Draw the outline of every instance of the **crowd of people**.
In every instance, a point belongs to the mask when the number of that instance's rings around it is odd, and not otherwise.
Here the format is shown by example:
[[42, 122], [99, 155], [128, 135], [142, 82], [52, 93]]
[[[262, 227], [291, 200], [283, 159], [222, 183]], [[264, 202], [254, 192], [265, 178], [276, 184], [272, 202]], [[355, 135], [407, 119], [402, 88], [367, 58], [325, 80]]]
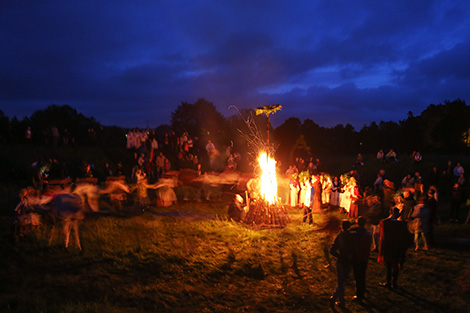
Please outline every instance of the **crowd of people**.
[[[366, 227], [366, 218], [360, 217], [355, 220], [356, 225], [351, 228], [351, 222], [347, 219], [342, 221], [340, 233], [336, 236], [329, 252], [337, 258], [336, 267], [337, 281], [337, 285], [330, 299], [332, 307], [336, 304], [343, 308], [345, 307], [345, 288], [346, 282], [351, 271], [352, 271], [355, 282], [355, 294], [351, 300], [356, 302], [361, 303], [365, 300], [366, 290], [366, 274], [368, 262], [370, 257], [373, 239], [373, 235]], [[400, 220], [400, 209], [394, 208], [389, 217], [385, 218], [380, 221], [380, 237], [377, 261], [385, 265], [386, 271], [386, 280], [380, 283], [381, 287], [398, 289], [398, 280], [399, 274], [403, 269], [406, 258], [406, 253], [408, 249], [412, 244], [412, 239], [409, 230], [405, 221]]]
[[[403, 267], [407, 249], [413, 246], [415, 250], [428, 250], [436, 244], [434, 226], [445, 219], [439, 211], [442, 194], [450, 199], [449, 222], [462, 222], [461, 209], [469, 198], [469, 184], [463, 167], [459, 162], [454, 166], [450, 160], [442, 171], [434, 166], [431, 174], [423, 178], [419, 171], [405, 175], [399, 182], [393, 182], [382, 168], [371, 186], [363, 186], [357, 169], [365, 165], [363, 156], [359, 154], [352, 170], [337, 177], [325, 172], [319, 159], [311, 157], [307, 160], [297, 157], [284, 173], [288, 180], [289, 189], [284, 198], [286, 204], [292, 208], [300, 208], [303, 212], [303, 223], [314, 224], [313, 213], [322, 213], [329, 209], [337, 209], [345, 214], [346, 219], [341, 226], [341, 232], [336, 236], [329, 252], [337, 258], [337, 286], [331, 298], [332, 303], [336, 302], [341, 306], [345, 305], [345, 283], [351, 270], [357, 285], [354, 301], [363, 301], [366, 291], [366, 270], [371, 251], [378, 252], [377, 260], [386, 266], [386, 280], [382, 285], [388, 288], [398, 288], [398, 276]], [[130, 180], [135, 186], [139, 207], [144, 208], [149, 204], [147, 189], [156, 189], [162, 186], [156, 184], [171, 169], [190, 168], [201, 174], [202, 168], [201, 158], [206, 161], [206, 170], [217, 170], [236, 171], [241, 157], [230, 145], [220, 151], [210, 139], [204, 143], [184, 131], [180, 136], [171, 131], [160, 137], [154, 131], [133, 129], [127, 133], [126, 147], [133, 158]], [[52, 158], [46, 161], [33, 164], [36, 174], [33, 179], [37, 192], [43, 192], [44, 180], [69, 177], [66, 165]], [[241, 216], [244, 211], [243, 199], [238, 194], [228, 213], [233, 221], [242, 221]], [[127, 171], [121, 163], [112, 166], [105, 163], [105, 177], [123, 176]], [[80, 171], [81, 178], [96, 179], [95, 165], [83, 161]], [[396, 163], [398, 159], [396, 152], [391, 148], [386, 155], [381, 149], [377, 154], [376, 161]], [[411, 158], [414, 163], [422, 162], [422, 154], [414, 151]], [[170, 203], [177, 200], [173, 191]], [[465, 222], [469, 223], [470, 211]], [[351, 220], [355, 221], [355, 226], [351, 227]]]
[[128, 132], [127, 137], [127, 149], [134, 154], [135, 164], [130, 177], [134, 177], [134, 173], [138, 169], [146, 173], [148, 178], [155, 181], [162, 177], [164, 173], [172, 169], [190, 168], [199, 172], [203, 171], [236, 171], [241, 157], [239, 153], [233, 151], [233, 147], [231, 145], [222, 150], [217, 148], [212, 140], [207, 140], [207, 142], [200, 142], [199, 138], [191, 136], [188, 132], [184, 132], [180, 135], [176, 135], [174, 131], [169, 132], [165, 132], [160, 140], [155, 131], [134, 129]]
[[83, 159], [80, 163], [60, 161], [55, 158], [39, 160], [33, 164], [33, 186], [42, 195], [50, 186], [69, 184], [73, 181], [86, 182], [96, 184], [106, 183], [110, 181], [121, 180], [132, 185], [131, 190], [135, 196], [135, 202], [138, 207], [143, 210], [150, 204], [148, 189], [159, 189], [155, 191], [158, 205], [167, 206], [176, 202], [176, 196], [173, 189], [176, 185], [172, 176], [180, 169], [191, 170], [199, 175], [205, 173], [226, 171], [231, 172], [236, 172], [242, 155], [233, 151], [233, 145], [228, 146], [224, 149], [220, 149], [210, 140], [202, 142], [196, 137], [191, 136], [187, 131], [177, 135], [173, 130], [158, 135], [155, 130], [146, 129], [142, 130], [136, 129], [130, 130], [126, 136], [126, 153], [123, 162], [96, 164]]
[[[59, 146], [74, 146], [77, 144], [75, 136], [72, 133], [68, 128], [64, 128], [59, 130], [59, 128], [55, 126], [46, 127], [39, 131], [35, 133], [30, 126], [26, 126], [23, 136], [25, 143], [29, 144], [33, 142], [33, 140], [40, 142], [46, 145]], [[92, 127], [86, 129], [86, 133], [80, 138], [83, 143], [89, 146], [95, 146], [103, 142], [103, 138], [101, 138], [103, 131], [103, 127], [101, 126], [96, 129]]]
[[[386, 271], [385, 280], [381, 285], [387, 288], [398, 288], [398, 277], [404, 266], [407, 250], [412, 247], [416, 251], [429, 249], [436, 245], [434, 230], [435, 225], [446, 221], [453, 223], [464, 221], [467, 225], [470, 221], [470, 210], [466, 219], [462, 220], [462, 207], [470, 197], [468, 182], [465, 177], [465, 170], [459, 162], [454, 165], [450, 160], [441, 171], [434, 165], [431, 173], [423, 178], [419, 171], [405, 175], [401, 181], [395, 182], [390, 179], [384, 169], [379, 170], [375, 181], [369, 186], [361, 186], [360, 179], [357, 169], [365, 164], [362, 155], [358, 155], [357, 161], [350, 172], [339, 176], [332, 176], [321, 171], [320, 160], [311, 158], [308, 162], [298, 159], [284, 172], [290, 179], [290, 191], [288, 203], [290, 207], [303, 209], [303, 222], [313, 224], [312, 213], [319, 213], [332, 208], [339, 209], [347, 219], [343, 221], [340, 232], [328, 252], [337, 257], [337, 286], [331, 298], [331, 305], [345, 306], [345, 283], [350, 272], [354, 273], [356, 292], [353, 301], [363, 302], [365, 295], [365, 276], [367, 264], [371, 251], [378, 253], [377, 261], [385, 265]], [[397, 154], [391, 149], [387, 155], [383, 155], [383, 150], [378, 152], [377, 162], [397, 162]], [[440, 209], [443, 195], [450, 203], [450, 212], [447, 219]], [[412, 152], [411, 161], [417, 163], [422, 162], [422, 155], [418, 152]], [[350, 227], [353, 219], [357, 225]]]
[[[359, 154], [351, 172], [335, 176], [325, 172], [319, 158], [312, 157], [305, 159], [297, 156], [285, 172], [288, 182], [288, 188], [283, 195], [283, 201], [293, 208], [301, 208], [304, 213], [304, 222], [313, 223], [312, 213], [319, 213], [326, 207], [338, 208], [346, 213], [349, 218], [356, 218], [365, 212], [381, 211], [377, 207], [382, 207], [384, 212], [390, 213], [393, 207], [399, 207], [404, 220], [412, 219], [410, 207], [417, 204], [421, 196], [427, 197], [424, 211], [431, 210], [430, 217], [426, 220], [439, 221], [441, 218], [437, 212], [441, 195], [451, 200], [450, 222], [461, 221], [462, 206], [468, 199], [469, 183], [466, 178], [463, 166], [459, 163], [454, 165], [450, 160], [443, 170], [433, 167], [432, 172], [423, 179], [419, 171], [408, 174], [399, 182], [393, 182], [386, 174], [384, 170], [380, 170], [372, 186], [364, 186], [358, 170], [364, 166], [363, 156]], [[137, 174], [144, 176], [147, 183], [155, 183], [171, 170], [191, 169], [200, 173], [212, 171], [237, 171], [241, 155], [233, 151], [233, 146], [219, 148], [210, 140], [203, 141], [185, 131], [180, 134], [170, 131], [160, 134], [148, 128], [143, 130], [133, 129], [128, 131], [126, 147], [132, 160], [125, 164], [121, 162], [98, 165], [85, 161], [80, 164], [78, 177], [103, 181], [110, 177], [126, 176], [126, 180], [136, 184], [139, 180]], [[53, 158], [36, 162], [33, 166], [35, 173], [33, 185], [42, 191], [44, 180], [58, 179], [70, 177], [68, 165]], [[396, 162], [399, 158], [394, 150], [390, 149], [386, 155], [382, 149], [377, 154], [377, 162]], [[411, 156], [412, 162], [422, 162], [422, 155], [415, 150]], [[432, 225], [424, 221], [424, 228], [431, 230], [427, 237], [432, 238]], [[427, 239], [424, 248], [430, 240], [425, 236], [418, 236], [420, 240]], [[430, 198], [436, 199], [436, 204], [428, 204]], [[408, 198], [412, 198], [415, 203], [411, 204]], [[379, 224], [376, 217], [373, 224]]]
[[[374, 181], [369, 185], [365, 185], [360, 173], [360, 167], [365, 165], [361, 155], [358, 155], [358, 160], [349, 172], [335, 176], [322, 171], [320, 160], [311, 158], [307, 161], [297, 157], [284, 173], [284, 177], [289, 178], [289, 194], [284, 196], [288, 205], [292, 208], [299, 208], [304, 209], [306, 215], [304, 221], [310, 221], [308, 215], [312, 212], [320, 212], [325, 208], [338, 208], [346, 213], [351, 218], [356, 218], [362, 213], [369, 211], [374, 204], [379, 204], [387, 215], [391, 213], [393, 207], [398, 207], [404, 219], [410, 219], [409, 210], [401, 212], [408, 198], [413, 199], [415, 206], [422, 196], [426, 201], [426, 206], [432, 208], [431, 219], [437, 221], [442, 220], [434, 206], [427, 203], [430, 198], [439, 204], [443, 197], [451, 203], [449, 222], [467, 221], [461, 215], [462, 207], [470, 197], [470, 182], [466, 179], [464, 167], [459, 163], [448, 162], [445, 168], [439, 170], [437, 166], [433, 166], [431, 171], [423, 177], [419, 170], [407, 174], [399, 181], [393, 181], [386, 173], [384, 169], [379, 170]], [[413, 152], [412, 161], [419, 152]]]

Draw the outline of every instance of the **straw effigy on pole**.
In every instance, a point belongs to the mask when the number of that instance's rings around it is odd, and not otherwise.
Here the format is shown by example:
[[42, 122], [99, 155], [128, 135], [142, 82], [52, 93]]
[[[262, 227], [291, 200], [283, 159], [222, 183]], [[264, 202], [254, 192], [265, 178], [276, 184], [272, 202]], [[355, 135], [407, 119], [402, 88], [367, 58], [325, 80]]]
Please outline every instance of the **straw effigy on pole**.
[[282, 109], [282, 105], [276, 104], [278, 105], [271, 105], [260, 107], [256, 109], [256, 115], [265, 114], [267, 117], [267, 138], [266, 149], [267, 157], [269, 160], [270, 154], [270, 114], [272, 114], [276, 112], [277, 111]]

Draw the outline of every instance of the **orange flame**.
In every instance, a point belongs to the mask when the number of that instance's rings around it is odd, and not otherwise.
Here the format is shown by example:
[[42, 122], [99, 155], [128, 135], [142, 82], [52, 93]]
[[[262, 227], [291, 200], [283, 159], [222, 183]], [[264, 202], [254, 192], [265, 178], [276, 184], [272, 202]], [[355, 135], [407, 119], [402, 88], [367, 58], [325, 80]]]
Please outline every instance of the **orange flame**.
[[259, 157], [258, 160], [262, 172], [260, 180], [261, 180], [261, 194], [264, 199], [270, 204], [274, 204], [277, 200], [277, 188], [276, 165], [276, 161], [273, 159], [268, 157], [266, 152], [262, 152]]

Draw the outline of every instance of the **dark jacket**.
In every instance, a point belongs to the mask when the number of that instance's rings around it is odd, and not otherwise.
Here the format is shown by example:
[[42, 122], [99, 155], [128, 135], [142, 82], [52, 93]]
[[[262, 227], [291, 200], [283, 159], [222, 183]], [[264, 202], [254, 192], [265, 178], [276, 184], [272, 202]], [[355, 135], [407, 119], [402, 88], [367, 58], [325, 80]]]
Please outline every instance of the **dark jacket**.
[[354, 239], [352, 234], [347, 230], [339, 233], [335, 239], [333, 244], [329, 252], [338, 259], [338, 263], [342, 264], [344, 266], [348, 266], [352, 264], [354, 256]]
[[356, 226], [358, 227], [351, 228], [350, 231], [353, 237], [354, 249], [353, 254], [353, 258], [354, 262], [367, 262], [369, 258], [370, 254], [371, 247], [372, 241], [372, 237], [371, 232], [363, 227]]
[[407, 250], [413, 242], [412, 237], [408, 230], [406, 223], [392, 218], [388, 218], [380, 221], [380, 232], [379, 253], [378, 262], [382, 263], [387, 262], [394, 262], [401, 263], [404, 259]]

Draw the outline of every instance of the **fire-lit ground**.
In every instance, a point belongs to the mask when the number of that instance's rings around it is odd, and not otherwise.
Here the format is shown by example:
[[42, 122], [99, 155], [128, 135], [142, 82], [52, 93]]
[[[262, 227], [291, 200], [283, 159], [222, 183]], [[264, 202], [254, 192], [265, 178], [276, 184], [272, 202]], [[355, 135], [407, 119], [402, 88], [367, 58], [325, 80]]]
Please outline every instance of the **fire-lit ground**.
[[[85, 220], [81, 228], [83, 254], [72, 247], [67, 252], [56, 245], [50, 249], [47, 244], [47, 234], [42, 232], [23, 238], [16, 246], [7, 241], [9, 220], [4, 215], [1, 220], [1, 241], [0, 306], [1, 312], [251, 312], [332, 312], [327, 301], [335, 286], [334, 258], [329, 269], [323, 250], [331, 244], [331, 233], [317, 230], [327, 215], [314, 214], [315, 225], [306, 225], [301, 222], [302, 215], [299, 209], [287, 210], [291, 221], [285, 228], [259, 229], [245, 224], [226, 221], [226, 204], [219, 202], [188, 202], [165, 208], [153, 208], [143, 213], [124, 207], [120, 214], [99, 215]], [[450, 242], [447, 238], [469, 236], [465, 225], [441, 225], [437, 227], [438, 248], [417, 253], [409, 251], [406, 265], [399, 280], [400, 288], [392, 291], [377, 286], [384, 279], [385, 269], [376, 262], [377, 255], [373, 252], [369, 262], [367, 303], [364, 307], [347, 300], [347, 309], [351, 312], [467, 312], [469, 305], [469, 247]], [[346, 290], [348, 300], [354, 293], [354, 284], [350, 281]], [[333, 215], [342, 218], [338, 212]]]

